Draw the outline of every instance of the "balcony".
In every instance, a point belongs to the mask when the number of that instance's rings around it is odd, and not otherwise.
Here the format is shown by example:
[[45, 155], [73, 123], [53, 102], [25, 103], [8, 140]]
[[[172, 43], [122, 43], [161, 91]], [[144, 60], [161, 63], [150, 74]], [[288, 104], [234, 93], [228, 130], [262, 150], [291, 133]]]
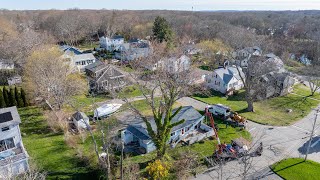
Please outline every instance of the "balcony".
[[14, 148], [0, 153], [0, 167], [3, 166], [5, 166], [13, 163], [27, 158], [27, 156], [23, 149], [21, 148]]

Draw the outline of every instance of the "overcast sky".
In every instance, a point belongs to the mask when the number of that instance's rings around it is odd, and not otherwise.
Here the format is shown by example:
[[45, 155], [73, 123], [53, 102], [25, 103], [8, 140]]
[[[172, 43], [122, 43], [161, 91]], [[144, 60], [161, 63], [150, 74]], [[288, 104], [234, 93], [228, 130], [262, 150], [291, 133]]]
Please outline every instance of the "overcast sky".
[[196, 11], [203, 10], [320, 10], [320, 0], [0, 0], [0, 8], [21, 10], [30, 9], [68, 9], [72, 8], [89, 9], [128, 9], [132, 10], [151, 9], [185, 10], [192, 10], [192, 6]]

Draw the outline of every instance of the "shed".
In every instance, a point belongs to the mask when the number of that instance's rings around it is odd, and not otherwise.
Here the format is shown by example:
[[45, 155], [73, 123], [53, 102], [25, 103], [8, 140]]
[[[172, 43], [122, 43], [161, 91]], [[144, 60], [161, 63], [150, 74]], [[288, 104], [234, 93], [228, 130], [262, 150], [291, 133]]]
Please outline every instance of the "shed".
[[83, 112], [78, 111], [72, 115], [72, 119], [74, 124], [78, 130], [81, 129], [88, 129], [90, 127], [89, 123], [89, 119], [87, 115]]

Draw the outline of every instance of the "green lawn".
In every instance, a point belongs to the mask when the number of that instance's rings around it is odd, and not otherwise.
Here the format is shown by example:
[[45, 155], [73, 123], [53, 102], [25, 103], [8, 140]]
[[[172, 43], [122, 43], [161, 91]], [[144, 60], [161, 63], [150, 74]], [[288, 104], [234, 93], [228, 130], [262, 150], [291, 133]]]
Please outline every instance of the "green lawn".
[[42, 169], [48, 173], [48, 179], [86, 179], [92, 177], [97, 177], [96, 170], [95, 170], [85, 162], [79, 158], [77, 158], [77, 151], [73, 148], [69, 147], [65, 142], [63, 133], [53, 133], [47, 125], [43, 115], [41, 109], [36, 107], [28, 107], [18, 109], [22, 122], [20, 126], [23, 137], [23, 142], [26, 149], [30, 156], [30, 159], [34, 161], [38, 167]]
[[99, 42], [91, 42], [93, 43], [88, 42], [87, 43], [83, 43], [83, 44], [77, 46], [77, 48], [81, 49], [82, 50], [92, 50], [96, 47], [99, 47]]
[[[122, 89], [118, 94], [119, 97], [122, 98], [130, 98], [134, 97], [141, 96], [143, 95], [141, 90], [139, 86], [137, 85], [130, 85], [132, 86], [128, 86]], [[143, 88], [143, 91], [148, 94], [148, 92], [149, 92], [151, 91], [145, 88]]]
[[93, 115], [93, 109], [95, 109], [95, 107], [93, 107], [93, 104], [99, 102], [103, 102], [111, 99], [105, 95], [99, 95], [94, 97], [83, 95], [77, 95], [79, 96], [75, 96], [71, 99], [72, 105], [73, 103], [74, 108], [71, 107], [70, 105], [66, 105], [63, 109], [71, 113], [75, 111], [74, 107], [75, 108], [80, 110], [81, 111], [85, 112], [88, 115]]
[[289, 158], [291, 159], [286, 159], [279, 162], [275, 164], [271, 167], [273, 171], [284, 179], [291, 180], [312, 180], [319, 179], [320, 175], [320, 164], [316, 162], [308, 160], [309, 161], [304, 162], [304, 160], [300, 158]]
[[[320, 102], [312, 99], [291, 94], [285, 96], [268, 99], [263, 101], [255, 102], [254, 105], [255, 112], [246, 112], [247, 104], [244, 97], [244, 91], [240, 91], [238, 95], [228, 97], [228, 98], [221, 96], [221, 94], [215, 93], [210, 97], [193, 96], [193, 98], [204, 102], [210, 104], [216, 104], [220, 103], [228, 106], [234, 111], [236, 111], [248, 119], [262, 124], [277, 125], [281, 126], [288, 125], [306, 116], [311, 110], [317, 106]], [[310, 90], [306, 87], [302, 85], [296, 85], [294, 88], [294, 93], [304, 96], [310, 95]], [[320, 94], [318, 93], [311, 98], [320, 99]], [[286, 109], [292, 109], [293, 111], [289, 114]]]

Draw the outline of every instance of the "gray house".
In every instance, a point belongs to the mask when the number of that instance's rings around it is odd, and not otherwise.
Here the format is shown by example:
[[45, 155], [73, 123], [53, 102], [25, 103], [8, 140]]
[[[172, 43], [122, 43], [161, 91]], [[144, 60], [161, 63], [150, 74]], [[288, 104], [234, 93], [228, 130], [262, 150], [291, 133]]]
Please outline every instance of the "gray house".
[[255, 46], [251, 47], [247, 47], [243, 49], [238, 50], [232, 53], [232, 57], [234, 62], [233, 63], [242, 67], [246, 67], [248, 66], [248, 62], [252, 56], [260, 56], [262, 55], [262, 51], [259, 47]]
[[[212, 128], [208, 126], [203, 123], [204, 117], [195, 109], [191, 106], [186, 106], [181, 109], [181, 111], [172, 119], [171, 123], [177, 122], [183, 119], [186, 121], [179, 125], [172, 128], [170, 137], [168, 143], [171, 147], [175, 147], [178, 143], [182, 141], [188, 144], [192, 144], [205, 138], [212, 136], [214, 132]], [[140, 124], [129, 125], [126, 129], [121, 132], [121, 137], [128, 150], [131, 147], [136, 147], [139, 151], [137, 152], [148, 153], [155, 150], [156, 148], [150, 137], [147, 131], [144, 123]], [[156, 126], [154, 120], [150, 120], [153, 130], [156, 130]], [[174, 109], [173, 112], [174, 113], [177, 109]]]
[[9, 86], [14, 85], [21, 84], [22, 83], [22, 79], [20, 75], [16, 75], [7, 79], [8, 83]]
[[15, 67], [13, 62], [9, 60], [5, 59], [0, 59], [0, 70], [13, 70]]
[[115, 54], [114, 58], [123, 61], [129, 61], [141, 58], [147, 57], [150, 53], [151, 50], [148, 42], [143, 40], [131, 40], [133, 41], [129, 41], [129, 43], [125, 43], [119, 46], [119, 48], [115, 50]]
[[96, 61], [96, 62], [85, 67], [85, 70], [89, 84], [90, 90], [92, 92], [100, 93], [107, 92], [113, 89], [120, 89], [126, 85], [125, 75], [123, 74], [117, 69], [113, 66], [112, 65], [108, 65], [100, 61]]
[[262, 100], [263, 99], [271, 98], [272, 97], [283, 96], [291, 92], [292, 91], [292, 87], [295, 83], [295, 79], [287, 72], [270, 72], [270, 73], [263, 75], [260, 82], [262, 83], [261, 86], [262, 88], [258, 94], [257, 93], [256, 99]]
[[20, 117], [18, 113], [17, 109], [14, 105], [14, 107], [0, 109], [0, 179], [10, 179], [15, 176], [25, 172], [29, 169], [28, 160], [28, 155], [23, 145], [19, 125], [21, 122]]

